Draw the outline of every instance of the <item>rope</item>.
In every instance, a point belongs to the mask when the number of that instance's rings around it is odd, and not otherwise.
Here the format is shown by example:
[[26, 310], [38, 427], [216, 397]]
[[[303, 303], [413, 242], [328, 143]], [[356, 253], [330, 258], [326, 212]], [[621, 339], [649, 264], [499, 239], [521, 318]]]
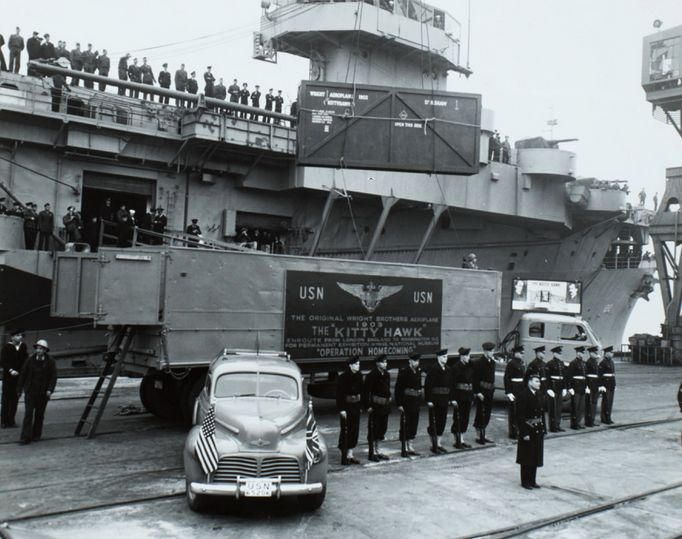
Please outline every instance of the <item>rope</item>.
[[77, 188], [69, 184], [47, 175], [37, 170], [27, 166], [21, 164], [11, 159], [0, 156], [0, 159], [20, 168], [24, 169], [44, 178], [48, 179], [54, 182], [68, 187], [73, 190], [75, 194], [80, 194]]
[[349, 212], [354, 233], [363, 259], [364, 259], [365, 253], [359, 234], [357, 225], [352, 207], [351, 198], [348, 194], [345, 176], [344, 170], [344, 166], [341, 167], [341, 172], [345, 198], [348, 206]]

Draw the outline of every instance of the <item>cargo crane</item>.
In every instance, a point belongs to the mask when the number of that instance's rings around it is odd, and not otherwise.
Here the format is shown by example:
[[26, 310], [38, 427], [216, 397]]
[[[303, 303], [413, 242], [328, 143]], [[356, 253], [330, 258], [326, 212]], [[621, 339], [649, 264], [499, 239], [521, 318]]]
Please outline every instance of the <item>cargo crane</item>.
[[[682, 206], [682, 167], [673, 167], [666, 170], [666, 188], [649, 228], [649, 233], [652, 238], [664, 309], [665, 319], [662, 325], [662, 337], [652, 342], [638, 341], [633, 348], [633, 361], [659, 361], [671, 364], [682, 362], [682, 247]], [[682, 138], [681, 111], [682, 107], [682, 25], [644, 36], [642, 72], [642, 86], [646, 94], [646, 98], [652, 105], [655, 117], [672, 125]]]

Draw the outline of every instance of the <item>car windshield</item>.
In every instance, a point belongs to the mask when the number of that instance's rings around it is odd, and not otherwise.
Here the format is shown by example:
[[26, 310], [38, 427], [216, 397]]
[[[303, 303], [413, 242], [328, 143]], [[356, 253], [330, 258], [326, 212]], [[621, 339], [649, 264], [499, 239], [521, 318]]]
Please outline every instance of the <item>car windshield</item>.
[[258, 397], [289, 400], [298, 400], [298, 384], [294, 378], [284, 375], [269, 373], [238, 372], [224, 374], [217, 379], [215, 389], [215, 398], [222, 398]]

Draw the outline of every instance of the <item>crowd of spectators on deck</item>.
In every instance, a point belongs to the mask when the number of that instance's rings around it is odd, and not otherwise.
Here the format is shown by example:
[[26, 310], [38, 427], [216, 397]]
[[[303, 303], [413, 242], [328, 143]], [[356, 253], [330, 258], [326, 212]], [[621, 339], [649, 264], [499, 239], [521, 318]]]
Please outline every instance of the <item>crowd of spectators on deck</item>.
[[[56, 63], [60, 67], [108, 78], [111, 70], [111, 60], [106, 49], [100, 53], [90, 42], [83, 50], [80, 43], [76, 43], [75, 48], [68, 50], [66, 41], [58, 40], [56, 47], [47, 33], [42, 36], [36, 31], [25, 41], [18, 26], [8, 40], [9, 66], [6, 62], [2, 48], [6, 42], [0, 33], [0, 70], [19, 73], [22, 63], [22, 56], [25, 50], [28, 61]], [[163, 63], [161, 71], [157, 71], [149, 64], [146, 57], [139, 59], [127, 52], [117, 60], [117, 75], [119, 80], [171, 90], [171, 80], [175, 92], [197, 95], [200, 89], [196, 71], [186, 69], [183, 62], [171, 76], [167, 63]], [[267, 113], [283, 113], [284, 101], [281, 89], [276, 91], [272, 88], [263, 94], [258, 84], [251, 89], [248, 83], [234, 79], [231, 85], [226, 86], [222, 77], [216, 77], [209, 64], [203, 74], [203, 93], [206, 97], [230, 102], [234, 105], [261, 108]], [[53, 109], [59, 110], [58, 106], [62, 91], [81, 84], [81, 78], [75, 75], [68, 81], [61, 75], [51, 77], [56, 91], [53, 91]], [[228, 114], [236, 114], [241, 118], [270, 123], [282, 124], [282, 120], [263, 114], [228, 108]], [[117, 95], [135, 98], [150, 102], [155, 102], [155, 94], [139, 88], [127, 88], [119, 86]], [[95, 90], [95, 81], [84, 78], [82, 82], [85, 88]], [[292, 101], [289, 108], [289, 115], [296, 116], [298, 110], [297, 101]], [[169, 95], [158, 95], [158, 102], [162, 105], [170, 105]], [[41, 76], [29, 63], [25, 72], [30, 76]], [[176, 106], [183, 107], [189, 102], [178, 95], [175, 99]], [[97, 90], [104, 92], [107, 88], [107, 81], [97, 81]]]

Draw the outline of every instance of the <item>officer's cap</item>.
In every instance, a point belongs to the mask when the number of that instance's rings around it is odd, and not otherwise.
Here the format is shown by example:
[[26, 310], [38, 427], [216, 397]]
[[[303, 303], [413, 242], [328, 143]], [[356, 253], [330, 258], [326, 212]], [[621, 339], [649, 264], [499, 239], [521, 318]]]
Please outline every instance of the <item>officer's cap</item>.
[[208, 65], [210, 66], [207, 66], [207, 69], [212, 69], [212, 66]]
[[461, 355], [467, 355], [469, 354], [471, 349], [469, 348], [464, 347], [460, 347], [457, 352]]
[[603, 347], [603, 352], [612, 352], [613, 350], [613, 346], [608, 346], [604, 348]]
[[272, 92], [273, 90], [273, 88], [271, 88], [270, 87], [269, 92]]
[[496, 345], [492, 342], [488, 342], [490, 341], [483, 343], [482, 346], [483, 350], [488, 351], [494, 350], [495, 346]]
[[524, 345], [517, 345], [513, 347], [512, 352], [512, 353], [523, 352], [525, 351], [525, 349]]
[[561, 352], [562, 354], [562, 346], [557, 346], [553, 348], [552, 347], [551, 352], [560, 354]]
[[443, 356], [443, 355], [447, 356], [448, 352], [448, 349], [442, 349], [438, 351], [436, 355], [439, 356]]
[[374, 361], [377, 362], [387, 361], [387, 355], [385, 354], [380, 354], [375, 357]]
[[39, 32], [37, 31], [33, 31], [33, 36], [38, 36], [39, 34]]
[[20, 335], [24, 335], [25, 333], [26, 332], [22, 329], [15, 329], [11, 331], [10, 332], [10, 336]]
[[164, 63], [163, 62], [162, 67], [168, 67], [168, 63]]
[[415, 361], [416, 361], [420, 360], [421, 356], [421, 354], [414, 352], [409, 354], [409, 359]]
[[528, 371], [530, 372], [526, 372], [525, 377], [526, 382], [534, 378], [540, 379], [540, 374], [536, 371]]
[[197, 218], [193, 218], [192, 220], [191, 218], [191, 222], [195, 223], [199, 221], [198, 220]]
[[575, 351], [578, 352], [585, 352], [586, 349], [585, 346], [577, 346], [576, 348], [575, 346]]
[[597, 346], [592, 346], [588, 348], [587, 347], [588, 352], [597, 352], [599, 351], [599, 347]]
[[347, 365], [350, 365], [361, 362], [360, 361], [360, 357], [357, 355], [355, 355], [347, 359]]
[[540, 346], [539, 346], [535, 348], [534, 347], [534, 351], [539, 353], [540, 352], [545, 352], [546, 349], [544, 345]]
[[191, 75], [196, 75], [196, 73], [197, 72], [193, 71], [192, 70]]

